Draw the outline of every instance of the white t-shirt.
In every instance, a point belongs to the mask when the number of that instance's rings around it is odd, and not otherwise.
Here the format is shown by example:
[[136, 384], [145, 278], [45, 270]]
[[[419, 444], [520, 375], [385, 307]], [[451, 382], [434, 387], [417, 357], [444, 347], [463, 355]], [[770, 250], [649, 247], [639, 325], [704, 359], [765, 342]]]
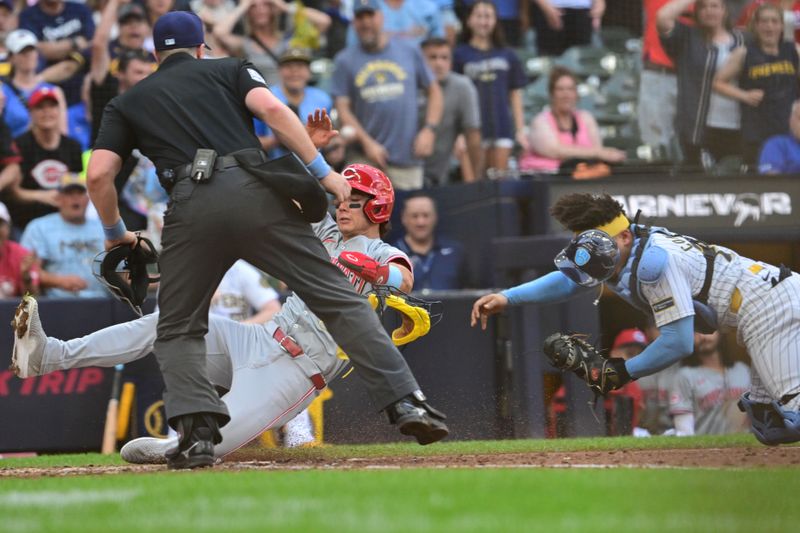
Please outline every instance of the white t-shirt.
[[553, 7], [558, 8], [587, 9], [590, 9], [592, 5], [592, 0], [549, 0], [550, 3]]
[[[722, 95], [716, 91], [712, 91], [710, 97], [709, 108], [706, 121], [707, 126], [724, 129], [735, 130], [740, 129], [740, 109], [739, 104], [736, 100]], [[731, 53], [730, 47], [731, 43], [715, 43], [718, 52], [716, 66], [717, 72], [724, 65]]]
[[239, 259], [226, 273], [212, 299], [209, 313], [238, 321], [245, 320], [254, 314], [254, 310], [258, 310], [271, 300], [277, 300], [280, 295], [268, 284], [266, 276], [260, 271], [248, 263]]

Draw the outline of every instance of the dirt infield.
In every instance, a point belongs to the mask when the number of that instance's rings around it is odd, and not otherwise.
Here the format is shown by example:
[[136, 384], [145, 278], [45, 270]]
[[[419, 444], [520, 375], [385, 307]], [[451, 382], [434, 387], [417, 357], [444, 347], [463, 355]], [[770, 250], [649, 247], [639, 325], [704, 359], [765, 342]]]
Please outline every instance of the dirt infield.
[[[355, 457], [344, 459], [287, 457], [284, 451], [272, 458], [269, 451], [239, 451], [214, 469], [221, 471], [264, 470], [295, 470], [330, 469], [349, 470], [417, 468], [613, 468], [626, 467], [649, 468], [733, 468], [800, 467], [800, 447], [771, 447], [759, 447], [598, 451], [511, 453], [384, 457]], [[0, 477], [54, 477], [156, 472], [166, 470], [164, 465], [97, 466], [33, 468], [15, 468], [3, 469], [0, 462]]]

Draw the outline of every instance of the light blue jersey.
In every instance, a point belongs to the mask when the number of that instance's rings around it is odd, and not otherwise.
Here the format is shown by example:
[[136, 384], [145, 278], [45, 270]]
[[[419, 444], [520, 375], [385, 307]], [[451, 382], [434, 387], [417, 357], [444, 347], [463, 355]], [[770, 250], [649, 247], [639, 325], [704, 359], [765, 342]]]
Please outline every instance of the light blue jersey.
[[[297, 110], [298, 115], [302, 123], [305, 124], [309, 114], [313, 113], [317, 109], [324, 109], [330, 113], [332, 106], [332, 100], [329, 94], [315, 87], [306, 87], [303, 98]], [[255, 132], [258, 137], [274, 135], [269, 127], [264, 123], [258, 119], [254, 119]], [[285, 104], [289, 104], [288, 100], [281, 85], [277, 85], [270, 88], [275, 97]], [[280, 145], [268, 151], [271, 158], [277, 158], [290, 153], [287, 149]]]
[[41, 260], [44, 268], [48, 273], [64, 275], [77, 275], [87, 281], [87, 288], [76, 293], [59, 289], [49, 289], [46, 295], [54, 297], [108, 297], [109, 293], [92, 275], [92, 263], [95, 256], [103, 250], [104, 235], [101, 223], [97, 220], [87, 220], [82, 224], [72, 224], [65, 221], [59, 213], [54, 213], [33, 220], [27, 226], [19, 244], [36, 253]]

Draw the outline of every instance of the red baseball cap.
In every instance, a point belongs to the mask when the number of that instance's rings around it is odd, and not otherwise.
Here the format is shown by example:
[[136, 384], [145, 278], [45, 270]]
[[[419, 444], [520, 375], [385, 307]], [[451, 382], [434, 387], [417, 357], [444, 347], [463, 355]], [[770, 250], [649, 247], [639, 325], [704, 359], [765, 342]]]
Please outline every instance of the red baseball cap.
[[33, 92], [28, 100], [28, 107], [32, 108], [36, 106], [45, 100], [49, 99], [57, 103], [58, 103], [58, 99], [57, 94], [55, 88], [51, 87], [43, 86]]
[[643, 347], [647, 345], [647, 339], [645, 333], [641, 330], [637, 328], [629, 328], [621, 331], [615, 338], [613, 344], [612, 349], [616, 349], [623, 346], [630, 345], [640, 345]]

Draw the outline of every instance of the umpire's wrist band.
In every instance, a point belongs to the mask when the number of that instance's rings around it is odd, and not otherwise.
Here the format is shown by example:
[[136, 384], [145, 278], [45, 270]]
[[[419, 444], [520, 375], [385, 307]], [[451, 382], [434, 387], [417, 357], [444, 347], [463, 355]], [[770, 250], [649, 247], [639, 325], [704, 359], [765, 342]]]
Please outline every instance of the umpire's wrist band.
[[322, 154], [318, 154], [311, 162], [306, 165], [307, 170], [315, 177], [318, 179], [322, 179], [326, 177], [330, 172], [331, 168], [325, 160]]
[[114, 225], [108, 226], [103, 226], [104, 235], [106, 240], [120, 240], [126, 233], [127, 229], [121, 217]]

